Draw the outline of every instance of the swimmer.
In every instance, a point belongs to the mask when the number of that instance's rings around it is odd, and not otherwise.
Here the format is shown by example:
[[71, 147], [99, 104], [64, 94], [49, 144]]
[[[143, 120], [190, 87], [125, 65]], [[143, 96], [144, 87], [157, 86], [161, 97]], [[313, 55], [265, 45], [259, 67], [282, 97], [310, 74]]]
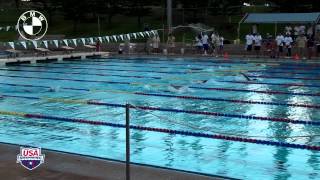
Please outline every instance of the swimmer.
[[258, 79], [250, 79], [246, 74], [242, 73], [239, 73], [245, 77], [247, 81], [254, 81]]
[[174, 85], [170, 84], [170, 88], [171, 87], [177, 90], [180, 90], [183, 86]]
[[194, 81], [194, 83], [199, 84], [204, 84], [208, 82], [208, 80], [196, 80], [198, 81]]

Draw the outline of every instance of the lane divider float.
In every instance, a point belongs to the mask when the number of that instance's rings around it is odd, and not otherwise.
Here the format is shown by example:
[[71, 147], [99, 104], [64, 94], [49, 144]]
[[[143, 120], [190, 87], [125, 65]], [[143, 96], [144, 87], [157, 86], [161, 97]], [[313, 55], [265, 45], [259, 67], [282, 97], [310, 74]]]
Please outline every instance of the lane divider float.
[[[263, 140], [248, 138], [239, 137], [233, 136], [229, 136], [216, 134], [212, 134], [196, 132], [177, 130], [162, 128], [149, 127], [136, 125], [130, 125], [129, 128], [135, 130], [155, 132], [162, 133], [189, 136], [201, 138], [205, 138], [223, 140], [236, 142], [240, 142], [253, 144], [266, 145], [285, 148], [291, 148], [296, 149], [316, 151], [320, 151], [320, 146], [305, 145], [292, 143], [272, 141], [268, 140]], [[125, 124], [112, 123], [108, 122], [100, 121], [96, 121], [84, 119], [72, 118], [54, 116], [39, 114], [33, 114], [17, 112], [0, 111], [0, 114], [4, 115], [17, 116], [32, 119], [39, 119], [52, 120], [73, 123], [80, 123], [93, 125], [98, 126], [106, 126], [116, 128], [126, 128]]]

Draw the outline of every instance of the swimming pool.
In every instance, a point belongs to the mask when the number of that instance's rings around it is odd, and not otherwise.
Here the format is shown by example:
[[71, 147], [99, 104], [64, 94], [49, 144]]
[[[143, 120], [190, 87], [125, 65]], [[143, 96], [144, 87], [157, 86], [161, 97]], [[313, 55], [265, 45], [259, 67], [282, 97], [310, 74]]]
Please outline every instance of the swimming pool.
[[[125, 113], [123, 105], [129, 103], [136, 107], [130, 109], [131, 125], [138, 127], [162, 128], [163, 132], [147, 131], [137, 128], [131, 130], [131, 158], [133, 162], [243, 179], [320, 179], [320, 155], [318, 147], [320, 146], [320, 92], [320, 64], [313, 64], [290, 62], [281, 62], [266, 63], [231, 60], [180, 58], [110, 58], [106, 59], [89, 59], [85, 61], [71, 61], [47, 63], [13, 65], [0, 67], [1, 102], [0, 141], [2, 142], [33, 146], [62, 151], [118, 160], [125, 160], [125, 129], [114, 126], [125, 123]], [[85, 120], [102, 122], [111, 124], [87, 124]], [[73, 122], [55, 118], [50, 117], [58, 117], [71, 118]], [[168, 135], [163, 129], [178, 130]], [[216, 134], [215, 138], [207, 138], [204, 134]], [[29, 114], [40, 114], [47, 118], [36, 117]], [[248, 81], [241, 73], [246, 75], [252, 80]], [[291, 144], [305, 145], [295, 146]]]

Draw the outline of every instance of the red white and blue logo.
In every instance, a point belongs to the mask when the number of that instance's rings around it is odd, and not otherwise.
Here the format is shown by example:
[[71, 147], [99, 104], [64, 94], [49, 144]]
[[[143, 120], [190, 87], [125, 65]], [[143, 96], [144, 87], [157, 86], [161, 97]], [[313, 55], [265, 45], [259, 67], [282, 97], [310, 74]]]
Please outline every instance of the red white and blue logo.
[[30, 148], [20, 147], [20, 154], [17, 155], [17, 163], [19, 163], [24, 167], [29, 170], [33, 170], [38, 167], [43, 163], [44, 163], [45, 155], [42, 155], [41, 152], [41, 148]]

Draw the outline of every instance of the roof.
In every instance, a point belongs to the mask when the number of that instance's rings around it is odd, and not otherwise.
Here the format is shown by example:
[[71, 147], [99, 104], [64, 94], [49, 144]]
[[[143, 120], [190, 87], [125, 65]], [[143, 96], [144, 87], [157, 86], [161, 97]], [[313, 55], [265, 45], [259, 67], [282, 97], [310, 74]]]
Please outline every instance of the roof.
[[312, 13], [251, 13], [246, 15], [246, 16], [242, 22], [245, 23], [292, 23], [292, 24], [297, 23], [318, 23], [320, 20], [320, 12], [316, 12]]

